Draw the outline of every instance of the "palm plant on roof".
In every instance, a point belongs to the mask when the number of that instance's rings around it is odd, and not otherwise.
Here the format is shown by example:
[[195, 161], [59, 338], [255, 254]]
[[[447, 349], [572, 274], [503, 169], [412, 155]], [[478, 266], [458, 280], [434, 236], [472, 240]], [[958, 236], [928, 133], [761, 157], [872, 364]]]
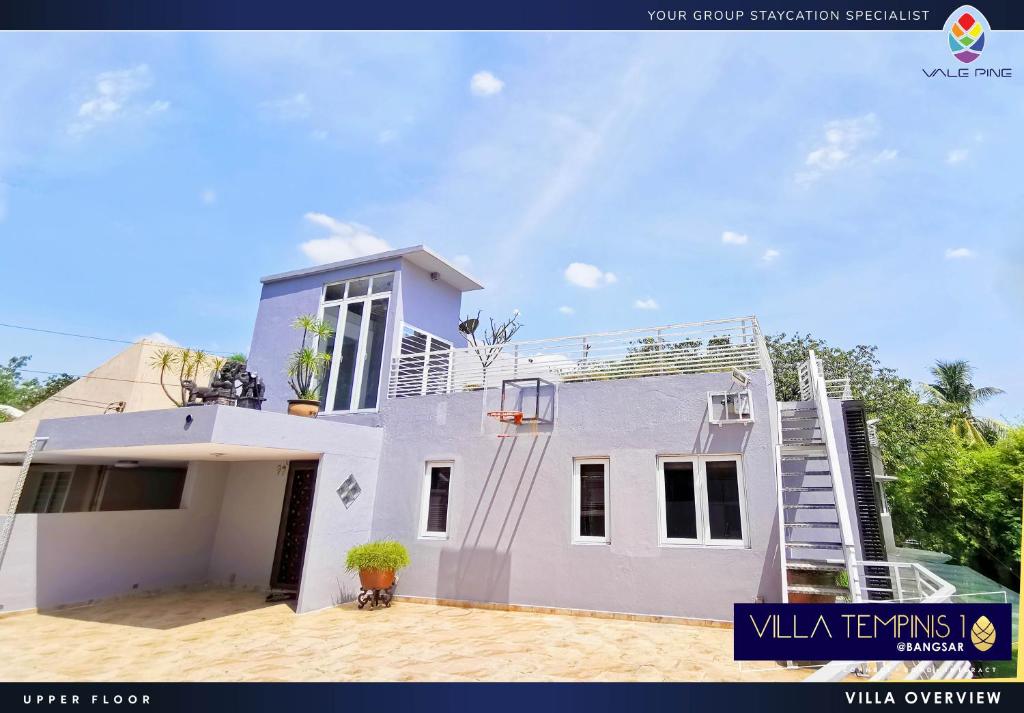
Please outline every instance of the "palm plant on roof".
[[[188, 389], [185, 382], [195, 383], [199, 374], [210, 366], [210, 357], [205, 351], [198, 349], [167, 347], [157, 351], [150, 359], [150, 365], [159, 371], [159, 382], [162, 389], [169, 400], [177, 406], [182, 406], [188, 401]], [[169, 387], [166, 376], [173, 373], [178, 382], [176, 390], [172, 383]]]
[[996, 387], [975, 387], [972, 382], [974, 368], [966, 360], [943, 361], [939, 360], [931, 370], [935, 382], [923, 385], [925, 392], [934, 402], [948, 409], [951, 429], [966, 440], [975, 443], [984, 443], [989, 440], [985, 434], [998, 430], [993, 422], [976, 417], [973, 412], [974, 407], [1004, 392]]
[[288, 382], [298, 400], [319, 401], [320, 392], [330, 361], [330, 354], [320, 349], [335, 332], [322, 320], [319, 320], [310, 313], [296, 318], [292, 326], [303, 331], [300, 347], [290, 355], [287, 367]]

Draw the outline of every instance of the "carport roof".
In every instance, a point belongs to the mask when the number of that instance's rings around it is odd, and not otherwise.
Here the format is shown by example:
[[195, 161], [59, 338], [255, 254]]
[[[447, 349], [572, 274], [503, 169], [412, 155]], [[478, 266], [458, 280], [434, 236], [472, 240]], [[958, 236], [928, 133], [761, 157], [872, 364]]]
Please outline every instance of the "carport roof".
[[123, 459], [146, 461], [237, 461], [317, 459], [324, 453], [335, 453], [375, 458], [381, 435], [378, 428], [234, 407], [212, 405], [150, 411], [65, 418], [40, 421], [36, 437], [47, 439], [37, 448], [34, 463], [100, 463]]

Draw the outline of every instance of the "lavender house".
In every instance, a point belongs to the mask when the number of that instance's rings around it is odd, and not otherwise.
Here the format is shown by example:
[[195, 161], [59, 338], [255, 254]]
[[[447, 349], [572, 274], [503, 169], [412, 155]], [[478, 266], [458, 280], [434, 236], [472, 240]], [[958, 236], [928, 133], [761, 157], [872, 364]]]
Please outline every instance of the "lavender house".
[[[15, 500], [18, 515], [5, 520], [0, 595], [3, 610], [49, 608], [144, 590], [209, 583], [296, 592], [299, 614], [352, 599], [359, 585], [342, 567], [347, 548], [371, 539], [394, 538], [408, 545], [413, 564], [402, 573], [397, 594], [425, 599], [729, 621], [733, 602], [948, 597], [952, 589], [921, 566], [888, 562], [871, 428], [844, 381], [826, 381], [813, 353], [801, 370], [801, 401], [777, 402], [772, 366], [757, 318], [747, 317], [506, 344], [502, 349], [468, 347], [458, 328], [462, 294], [482, 285], [428, 249], [412, 248], [265, 277], [248, 363], [268, 385], [264, 411], [208, 406], [43, 421], [23, 457], [24, 484]], [[319, 348], [334, 355], [317, 419], [286, 415], [285, 361], [298, 340], [290, 322], [301, 313], [317, 313], [334, 328], [334, 336]]]

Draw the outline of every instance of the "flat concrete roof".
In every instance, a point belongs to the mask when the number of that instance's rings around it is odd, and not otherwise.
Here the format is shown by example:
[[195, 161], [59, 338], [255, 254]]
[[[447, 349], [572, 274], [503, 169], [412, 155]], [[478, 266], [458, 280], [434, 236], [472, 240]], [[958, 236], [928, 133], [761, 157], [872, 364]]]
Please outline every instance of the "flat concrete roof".
[[37, 450], [33, 463], [99, 463], [120, 459], [147, 461], [177, 461], [198, 460], [221, 461], [318, 459], [324, 452], [375, 458], [376, 447], [382, 436], [379, 428], [235, 407], [210, 405], [117, 414], [110, 414], [42, 420], [35, 435], [46, 439]]
[[323, 264], [267, 276], [260, 279], [263, 284], [333, 271], [338, 269], [366, 265], [397, 258], [405, 259], [428, 272], [439, 272], [440, 279], [464, 292], [483, 289], [483, 285], [465, 272], [454, 266], [444, 258], [424, 245], [418, 245], [336, 262]]

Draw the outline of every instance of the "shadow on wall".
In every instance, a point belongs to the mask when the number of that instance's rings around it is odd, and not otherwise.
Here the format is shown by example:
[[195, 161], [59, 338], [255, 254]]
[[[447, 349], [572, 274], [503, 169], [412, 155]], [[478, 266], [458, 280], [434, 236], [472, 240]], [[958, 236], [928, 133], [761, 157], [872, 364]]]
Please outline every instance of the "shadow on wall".
[[706, 454], [721, 453], [746, 453], [747, 445], [752, 433], [753, 423], [715, 424], [710, 424], [706, 413], [696, 435], [693, 452]]
[[[511, 550], [551, 440], [544, 436], [500, 440], [468, 523], [465, 536], [456, 550], [444, 549], [439, 560], [437, 590], [439, 598], [505, 603], [509, 602], [511, 562]], [[513, 457], [517, 451], [524, 454], [522, 464], [515, 463]]]
[[758, 587], [758, 594], [767, 602], [782, 602], [782, 588], [784, 584], [782, 580], [780, 554], [779, 526], [778, 517], [772, 519], [772, 528], [766, 546], [761, 575]]

